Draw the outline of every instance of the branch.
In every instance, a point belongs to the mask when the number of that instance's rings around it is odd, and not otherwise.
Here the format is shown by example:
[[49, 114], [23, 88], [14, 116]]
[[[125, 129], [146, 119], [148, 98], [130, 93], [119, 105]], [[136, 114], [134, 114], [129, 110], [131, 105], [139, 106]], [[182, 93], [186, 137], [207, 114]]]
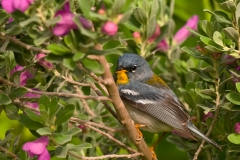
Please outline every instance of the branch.
[[48, 50], [47, 50], [35, 47], [32, 46], [24, 43], [13, 37], [6, 35], [5, 34], [1, 32], [0, 35], [2, 37], [6, 40], [9, 40], [14, 43], [27, 49], [27, 50], [31, 50], [41, 53], [45, 53], [47, 54], [52, 53]]
[[80, 156], [77, 154], [73, 152], [69, 151], [68, 150], [68, 154], [76, 158], [83, 160], [99, 160], [104, 159], [119, 158], [127, 158], [129, 159], [140, 156], [142, 154], [138, 153], [131, 154], [123, 155], [125, 154], [119, 155], [114, 155], [116, 154], [108, 155], [101, 156], [95, 157], [88, 157]]
[[[108, 91], [110, 97], [117, 113], [120, 121], [121, 123], [124, 127], [128, 136], [132, 141], [138, 149], [143, 155], [143, 158], [147, 160], [152, 160], [152, 155], [150, 150], [144, 140], [142, 139], [139, 141], [137, 140], [139, 137], [138, 133], [131, 118], [130, 117], [121, 99], [120, 98], [118, 89], [114, 82], [110, 69], [110, 67], [105, 57], [103, 56], [96, 56], [96, 58], [98, 61], [103, 67], [105, 71], [102, 77], [103, 77], [103, 80], [105, 80], [109, 82], [107, 86], [106, 87]], [[101, 46], [98, 48], [101, 49]]]
[[[220, 82], [220, 78], [217, 72], [218, 68], [217, 62], [214, 61], [214, 68], [216, 72], [215, 88], [216, 96], [215, 102], [215, 106], [216, 110], [215, 111], [215, 115], [213, 120], [211, 124], [207, 133], [206, 132], [206, 136], [209, 136], [212, 131], [212, 130], [214, 126], [217, 121], [220, 111], [220, 95], [219, 90]], [[199, 155], [206, 141], [204, 140], [203, 139], [198, 149], [195, 153], [193, 160], [197, 160], [198, 159], [198, 155]]]
[[[31, 93], [42, 95], [52, 96], [69, 97], [74, 97], [82, 99], [89, 99], [101, 101], [105, 100], [103, 101], [111, 100], [107, 97], [103, 96], [88, 96], [76, 94], [69, 93], [59, 92], [53, 92], [39, 91], [28, 88], [22, 86], [20, 86], [26, 89], [27, 89], [28, 92]], [[6, 84], [16, 88], [21, 87], [17, 85], [13, 83], [8, 81], [9, 80], [3, 79], [1, 76], [0, 78], [0, 82], [2, 82]]]
[[9, 155], [15, 159], [20, 160], [20, 158], [18, 157], [16, 157], [18, 156], [13, 153], [9, 151], [1, 146], [0, 147], [0, 151], [2, 151]]

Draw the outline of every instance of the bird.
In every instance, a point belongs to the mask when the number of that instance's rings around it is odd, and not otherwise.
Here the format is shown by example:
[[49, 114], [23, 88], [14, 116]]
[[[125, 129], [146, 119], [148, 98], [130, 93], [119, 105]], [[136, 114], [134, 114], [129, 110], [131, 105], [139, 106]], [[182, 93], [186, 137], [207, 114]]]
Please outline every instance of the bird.
[[194, 140], [203, 139], [217, 148], [221, 150], [221, 148], [216, 142], [209, 138], [204, 134], [191, 122], [191, 118], [182, 102], [178, 98], [175, 94], [165, 82], [152, 71], [147, 61], [142, 57], [136, 54], [130, 53], [126, 53], [118, 58], [116, 70], [114, 74], [114, 79], [118, 88], [120, 96], [131, 118], [134, 122], [138, 130], [139, 125], [141, 130], [145, 130], [149, 132], [156, 133], [163, 132], [173, 132], [185, 138]]

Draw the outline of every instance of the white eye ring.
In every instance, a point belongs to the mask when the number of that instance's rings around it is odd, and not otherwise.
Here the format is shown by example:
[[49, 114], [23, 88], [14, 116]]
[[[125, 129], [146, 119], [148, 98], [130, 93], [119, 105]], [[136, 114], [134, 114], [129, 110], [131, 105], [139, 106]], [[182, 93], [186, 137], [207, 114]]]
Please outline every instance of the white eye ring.
[[137, 68], [137, 65], [134, 65], [131, 69], [132, 72], [135, 72]]

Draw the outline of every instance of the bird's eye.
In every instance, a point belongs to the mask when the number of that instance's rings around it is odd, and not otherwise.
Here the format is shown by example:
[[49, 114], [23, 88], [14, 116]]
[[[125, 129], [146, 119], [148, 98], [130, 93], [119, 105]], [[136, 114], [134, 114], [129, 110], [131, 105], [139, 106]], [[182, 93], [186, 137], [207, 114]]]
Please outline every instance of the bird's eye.
[[135, 64], [131, 69], [132, 72], [135, 72], [137, 67]]

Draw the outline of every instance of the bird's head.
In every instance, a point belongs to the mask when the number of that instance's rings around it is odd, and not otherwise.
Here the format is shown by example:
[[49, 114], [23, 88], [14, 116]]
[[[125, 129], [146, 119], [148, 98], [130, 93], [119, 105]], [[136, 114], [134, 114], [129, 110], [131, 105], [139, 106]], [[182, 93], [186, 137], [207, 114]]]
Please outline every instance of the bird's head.
[[150, 68], [146, 60], [142, 57], [138, 55], [129, 53], [127, 53], [119, 57], [115, 74], [115, 80], [118, 85], [121, 84], [126, 84], [130, 81], [143, 81], [149, 78], [153, 75], [153, 73]]

